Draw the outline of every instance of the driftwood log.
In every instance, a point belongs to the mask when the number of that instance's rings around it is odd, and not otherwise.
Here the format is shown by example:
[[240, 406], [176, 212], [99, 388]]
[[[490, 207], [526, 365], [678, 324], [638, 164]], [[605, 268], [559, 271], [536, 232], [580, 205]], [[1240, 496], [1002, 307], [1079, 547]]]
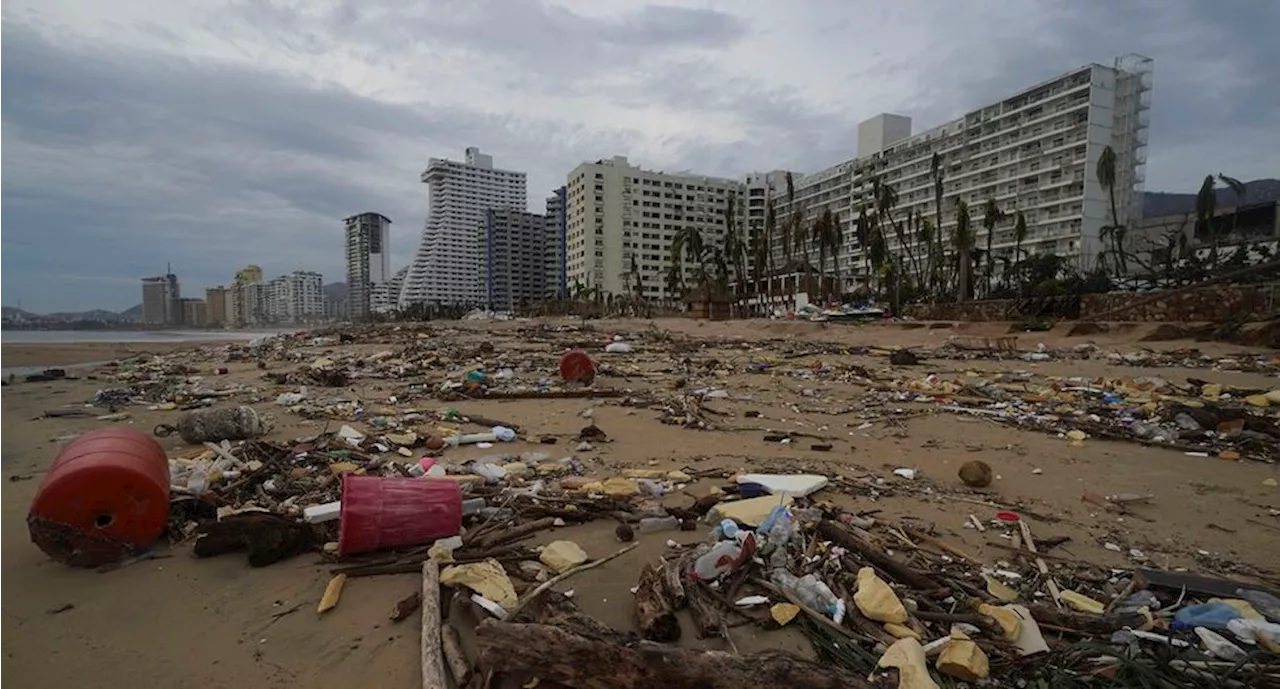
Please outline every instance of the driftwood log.
[[471, 676], [471, 666], [463, 650], [459, 634], [451, 624], [445, 623], [441, 629], [441, 640], [444, 657], [457, 687], [466, 686]]
[[434, 689], [447, 686], [442, 647], [439, 567], [436, 562], [429, 560], [422, 564], [422, 607], [421, 656], [422, 677], [424, 689]]
[[869, 543], [850, 531], [830, 520], [824, 520], [818, 523], [818, 532], [823, 538], [834, 542], [839, 546], [856, 553], [873, 566], [889, 575], [897, 583], [918, 590], [933, 590], [939, 587], [938, 583], [923, 573], [895, 560], [881, 549]]
[[838, 668], [824, 666], [776, 652], [737, 656], [721, 652], [704, 652], [642, 641], [628, 645], [617, 640], [588, 638], [550, 625], [509, 623], [486, 619], [476, 629], [481, 666], [498, 672], [519, 673], [544, 680], [582, 689], [740, 689], [763, 684], [784, 687], [862, 689], [871, 687], [863, 678]]
[[671, 605], [673, 610], [681, 610], [685, 608], [688, 602], [684, 584], [684, 574], [686, 570], [687, 558], [677, 558], [672, 560], [664, 561], [663, 570], [663, 581], [667, 598]]
[[689, 611], [695, 626], [698, 639], [721, 635], [726, 620], [713, 598], [702, 588], [706, 585], [699, 581], [690, 581], [685, 587]]
[[473, 546], [482, 549], [491, 549], [506, 543], [514, 541], [542, 530], [554, 527], [555, 517], [545, 517], [496, 533], [488, 534], [481, 538]]
[[1027, 607], [1035, 622], [1097, 635], [1108, 635], [1117, 630], [1126, 627], [1139, 627], [1145, 620], [1137, 613], [1102, 616], [1056, 609], [1053, 605], [1043, 604], [1034, 604]]
[[680, 627], [672, 606], [665, 593], [665, 585], [663, 579], [663, 569], [651, 564], [645, 566], [640, 575], [636, 592], [634, 596], [635, 604], [634, 614], [637, 628], [643, 638], [652, 641], [668, 642], [677, 640], [680, 635]]

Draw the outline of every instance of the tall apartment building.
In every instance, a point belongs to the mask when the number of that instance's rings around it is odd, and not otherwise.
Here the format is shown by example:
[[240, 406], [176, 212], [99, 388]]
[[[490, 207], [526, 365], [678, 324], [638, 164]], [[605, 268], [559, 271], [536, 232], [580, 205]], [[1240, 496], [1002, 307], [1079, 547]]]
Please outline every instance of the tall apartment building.
[[524, 303], [541, 300], [546, 293], [547, 266], [545, 262], [546, 216], [515, 209], [489, 209], [478, 233], [479, 250], [481, 254], [480, 287], [486, 307], [490, 310], [511, 312]]
[[770, 200], [776, 206], [784, 196], [786, 171], [776, 170], [764, 173], [751, 173], [746, 176], [744, 182], [744, 198], [739, 198], [738, 203], [743, 205], [744, 225], [748, 246], [748, 257], [754, 257], [758, 242], [763, 241], [766, 226], [767, 210]]
[[[632, 273], [633, 260], [645, 298], [653, 300], [676, 300], [682, 296], [669, 289], [667, 275], [671, 265], [671, 245], [677, 233], [684, 228], [698, 228], [707, 246], [720, 245], [726, 228], [724, 214], [730, 193], [741, 195], [745, 187], [740, 181], [691, 174], [647, 171], [630, 164], [625, 156], [581, 164], [568, 175], [566, 198], [567, 282], [598, 288], [610, 294], [635, 294], [635, 277]], [[682, 262], [685, 285], [693, 285], [694, 269], [689, 260]]]
[[263, 271], [259, 266], [251, 264], [237, 272], [227, 295], [227, 322], [234, 327], [241, 327], [258, 322], [261, 317], [261, 293], [254, 289], [252, 294], [244, 288], [248, 285], [260, 285], [263, 280]]
[[142, 322], [147, 325], [179, 325], [183, 323], [183, 316], [179, 282], [176, 275], [169, 273], [162, 276], [142, 278]]
[[207, 288], [205, 301], [207, 312], [207, 322], [208, 326], [221, 327], [228, 325], [228, 303], [229, 292], [223, 285], [211, 288]]
[[266, 284], [263, 296], [266, 320], [275, 323], [300, 323], [317, 320], [324, 315], [324, 299], [321, 273], [308, 271], [296, 271], [277, 277]]
[[179, 300], [179, 305], [182, 310], [183, 315], [182, 320], [183, 324], [189, 327], [205, 327], [208, 325], [207, 312], [207, 306], [204, 300], [197, 298], [184, 298]]
[[[1091, 63], [974, 110], [964, 116], [912, 136], [909, 118], [884, 114], [859, 125], [857, 157], [817, 173], [796, 178], [796, 209], [779, 200], [779, 221], [796, 210], [810, 223], [827, 207], [835, 213], [846, 235], [840, 268], [847, 278], [851, 272], [867, 272], [864, 247], [858, 246], [852, 224], [864, 205], [869, 204], [873, 180], [878, 179], [895, 187], [899, 201], [892, 215], [899, 221], [916, 212], [931, 220], [936, 217], [931, 163], [935, 153], [940, 157], [943, 185], [941, 232], [948, 238], [954, 231], [956, 200], [969, 204], [978, 247], [985, 248], [987, 234], [981, 223], [983, 203], [992, 198], [1009, 216], [994, 229], [993, 250], [997, 256], [1010, 256], [1014, 250], [1013, 214], [1022, 211], [1029, 227], [1023, 250], [1071, 257], [1083, 271], [1094, 267], [1101, 250], [1100, 229], [1111, 222], [1108, 195], [1096, 176], [1096, 163], [1107, 145], [1116, 155], [1116, 189], [1119, 223], [1128, 223], [1140, 217], [1153, 61], [1142, 56], [1124, 56], [1110, 66]], [[891, 254], [901, 257], [908, 252], [891, 233], [886, 237]]]
[[370, 308], [373, 313], [386, 313], [396, 310], [400, 293], [405, 278], [409, 270], [409, 266], [405, 266], [394, 274], [391, 278], [383, 282], [374, 284], [370, 299]]
[[544, 217], [545, 229], [544, 244], [545, 296], [549, 298], [565, 298], [568, 293], [566, 266], [567, 261], [566, 226], [567, 219], [566, 215], [567, 187], [561, 186], [554, 190], [545, 203], [546, 212]]
[[481, 153], [478, 148], [468, 147], [463, 162], [432, 158], [420, 178], [429, 188], [429, 209], [420, 246], [404, 282], [400, 297], [401, 307], [417, 302], [430, 302], [444, 304], [479, 304], [482, 300], [479, 279], [481, 255], [479, 250], [478, 231], [488, 209], [510, 208], [524, 211], [527, 205], [527, 182], [525, 173], [494, 168], [492, 156]]
[[372, 293], [375, 285], [385, 282], [390, 278], [390, 219], [380, 213], [366, 212], [349, 217], [344, 220], [348, 296], [347, 294], [348, 317], [356, 322], [368, 320], [372, 311]]

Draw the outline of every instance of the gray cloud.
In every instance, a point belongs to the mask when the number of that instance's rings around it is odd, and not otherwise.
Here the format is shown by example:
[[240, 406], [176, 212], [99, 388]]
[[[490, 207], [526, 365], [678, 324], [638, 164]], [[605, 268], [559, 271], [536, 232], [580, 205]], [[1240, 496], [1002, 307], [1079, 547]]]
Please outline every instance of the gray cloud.
[[429, 157], [458, 157], [466, 145], [479, 145], [503, 167], [529, 172], [532, 208], [580, 161], [622, 154], [647, 167], [729, 176], [781, 167], [812, 172], [852, 156], [857, 122], [882, 111], [907, 113], [921, 130], [1079, 65], [1135, 51], [1156, 59], [1147, 188], [1186, 190], [1208, 171], [1253, 178], [1280, 174], [1274, 122], [1280, 121], [1280, 46], [1269, 33], [1280, 21], [1280, 6], [1265, 0], [1243, 0], [1224, 10], [1187, 0], [1042, 0], [1034, 3], [836, 2], [781, 4], [758, 0], [639, 7], [628, 0], [537, 2], [530, 0], [343, 0], [302, 4], [250, 0], [209, 12], [142, 0], [121, 0], [108, 10], [86, 0], [73, 12], [26, 0], [5, 4], [3, 29], [4, 301], [42, 310], [129, 306], [139, 300], [135, 279], [173, 263], [189, 292], [227, 281], [243, 263], [258, 262], [271, 274], [305, 267], [342, 279], [340, 217], [372, 208], [392, 216], [396, 264], [406, 263], [416, 249], [427, 200], [417, 177]]

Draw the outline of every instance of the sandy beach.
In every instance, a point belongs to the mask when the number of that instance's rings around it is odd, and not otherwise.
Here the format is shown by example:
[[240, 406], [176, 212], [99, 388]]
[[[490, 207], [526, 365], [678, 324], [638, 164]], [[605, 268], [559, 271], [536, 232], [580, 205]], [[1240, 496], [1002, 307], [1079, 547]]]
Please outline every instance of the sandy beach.
[[[894, 479], [891, 471], [904, 466], [974, 503], [939, 498], [915, 489], [873, 503], [829, 490], [820, 495], [835, 503], [936, 525], [946, 540], [991, 566], [1009, 557], [988, 535], [963, 527], [968, 515], [993, 512], [979, 503], [1020, 504], [1049, 518], [1035, 523], [1037, 537], [1070, 537], [1055, 556], [1119, 568], [1135, 566], [1129, 549], [1141, 550], [1152, 567], [1206, 572], [1238, 566], [1275, 575], [1280, 556], [1280, 490], [1263, 484], [1280, 473], [1266, 463], [1188, 456], [1178, 450], [1091, 438], [1077, 446], [1052, 435], [954, 414], [924, 413], [897, 424], [863, 425], [857, 413], [839, 412], [867, 392], [844, 382], [745, 373], [748, 360], [768, 358], [780, 365], [889, 367], [883, 353], [794, 356], [779, 349], [819, 341], [866, 347], [937, 347], [951, 335], [1006, 336], [1008, 323], [951, 327], [841, 326], [785, 322], [701, 322], [671, 318], [663, 321], [598, 321], [584, 337], [599, 353], [614, 332], [639, 339], [635, 355], [608, 359], [614, 373], [597, 378], [596, 386], [668, 391], [680, 375], [689, 385], [725, 388], [732, 396], [713, 405], [729, 419], [759, 413], [759, 426], [831, 437], [831, 451], [765, 441], [763, 432], [702, 431], [661, 424], [655, 411], [581, 400], [464, 402], [463, 411], [517, 423], [525, 434], [574, 438], [587, 410], [612, 439], [583, 457], [593, 476], [604, 477], [626, 467], [791, 471]], [[105, 373], [90, 369], [73, 380], [8, 385], [3, 392], [3, 622], [6, 674], [12, 687], [121, 687], [133, 685], [223, 687], [420, 688], [418, 621], [389, 622], [391, 606], [421, 585], [418, 574], [367, 577], [349, 581], [339, 607], [319, 618], [314, 610], [331, 568], [310, 553], [261, 569], [250, 569], [241, 554], [195, 560], [186, 544], [162, 549], [163, 557], [106, 573], [72, 569], [51, 560], [28, 541], [26, 509], [62, 439], [105, 424], [90, 418], [41, 418], [44, 411], [81, 405], [103, 386]], [[203, 349], [193, 365], [212, 380], [215, 366], [230, 368], [215, 384], [246, 383], [262, 391], [255, 407], [274, 416], [273, 439], [284, 440], [319, 433], [327, 422], [293, 416], [269, 401], [294, 387], [269, 384], [253, 361], [222, 362], [215, 344], [3, 345], [4, 365], [59, 364]], [[933, 360], [895, 373], [920, 379], [932, 373], [955, 379], [1025, 369], [1042, 376], [1163, 377], [1182, 384], [1190, 377], [1231, 386], [1275, 389], [1276, 377], [1240, 371], [1120, 365], [1102, 358], [1059, 361]], [[583, 611], [619, 630], [634, 630], [630, 589], [642, 564], [660, 555], [666, 535], [641, 536], [639, 548], [558, 588], [572, 588]], [[1090, 341], [1104, 351], [1197, 349], [1213, 356], [1269, 353], [1232, 345], [1188, 342], [1137, 343], [1155, 327], [1146, 323], [1101, 336], [1066, 337], [1066, 327], [1018, 336], [1021, 350], [1068, 348]], [[515, 334], [529, 323], [437, 323], [440, 338], [495, 346], [485, 363], [492, 370], [551, 352]], [[773, 647], [813, 658], [807, 641], [794, 627], [772, 632], [745, 625], [732, 631], [742, 654]], [[595, 558], [618, 549], [610, 523], [592, 522], [539, 533], [531, 543], [573, 539]], [[1086, 492], [1153, 495], [1132, 514], [1120, 517], [1081, 500]], [[970, 459], [984, 459], [999, 477], [989, 489], [966, 489], [956, 481], [957, 468]], [[395, 379], [360, 379], [351, 391], [372, 403], [403, 392]], [[174, 419], [175, 413], [133, 406], [129, 423], [143, 430]], [[659, 332], [711, 345], [666, 354]], [[378, 348], [370, 344], [301, 348], [297, 362], [349, 347]], [[170, 456], [192, 450], [176, 437], [161, 440]], [[722, 641], [685, 635], [691, 645], [725, 649]], [[720, 376], [698, 366], [713, 359], [731, 371]], [[450, 450], [449, 460], [479, 456], [483, 449]], [[716, 348], [721, 337], [743, 338], [748, 346]], [[502, 451], [517, 453], [540, 446], [523, 440]], [[684, 358], [696, 363], [679, 375], [668, 372]], [[276, 361], [270, 370], [292, 370], [298, 363]], [[296, 605], [297, 613], [275, 616]]]

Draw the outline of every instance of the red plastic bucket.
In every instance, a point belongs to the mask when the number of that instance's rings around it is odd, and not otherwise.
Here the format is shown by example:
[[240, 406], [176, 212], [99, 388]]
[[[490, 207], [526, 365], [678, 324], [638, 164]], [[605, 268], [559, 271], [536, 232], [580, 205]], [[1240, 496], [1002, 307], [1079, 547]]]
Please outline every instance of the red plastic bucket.
[[461, 529], [462, 505], [460, 488], [456, 482], [448, 479], [388, 478], [348, 474], [343, 477], [339, 532], [339, 555], [346, 555], [427, 543], [439, 539], [457, 535]]
[[116, 561], [145, 550], [163, 534], [169, 518], [169, 473], [166, 453], [156, 441], [138, 430], [127, 427], [111, 427], [85, 433], [64, 447], [54, 460], [29, 508], [28, 525], [32, 541], [48, 555], [71, 566], [91, 567]]
[[586, 353], [579, 350], [571, 350], [562, 356], [559, 366], [562, 378], [568, 382], [578, 382], [588, 386], [592, 383], [596, 374], [596, 369], [594, 363]]

